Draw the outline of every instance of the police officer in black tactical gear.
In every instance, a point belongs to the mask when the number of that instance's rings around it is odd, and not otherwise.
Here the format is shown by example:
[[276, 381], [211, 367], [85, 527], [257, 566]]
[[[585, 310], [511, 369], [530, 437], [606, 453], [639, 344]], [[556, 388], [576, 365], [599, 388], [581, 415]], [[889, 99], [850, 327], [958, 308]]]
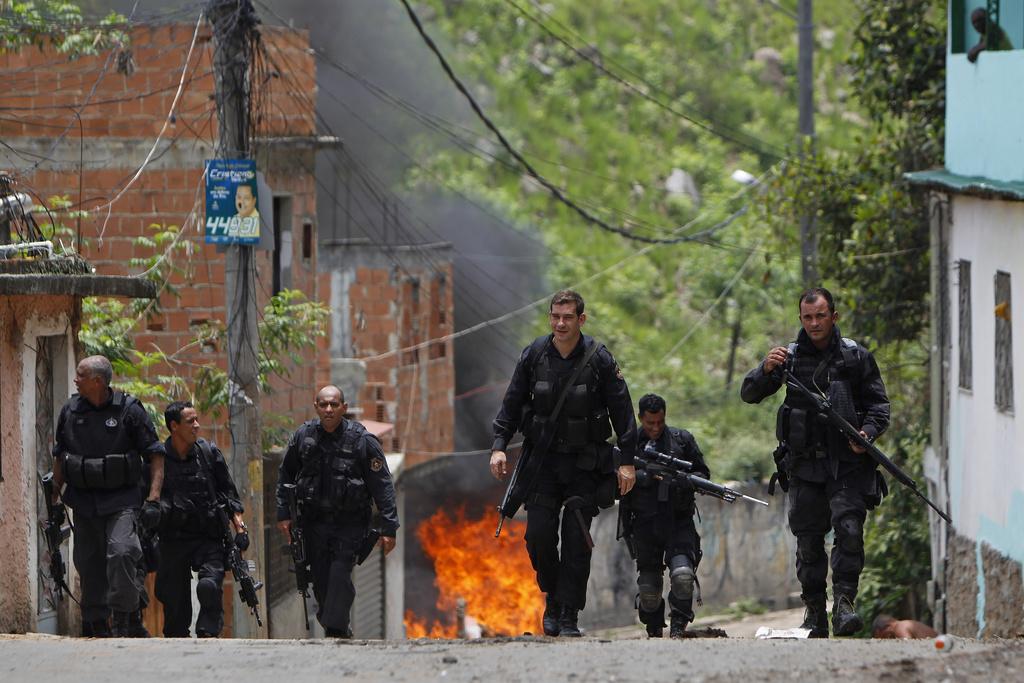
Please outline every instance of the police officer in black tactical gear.
[[[535, 453], [531, 457], [543, 457], [543, 465], [526, 500], [527, 519], [526, 544], [540, 590], [547, 595], [542, 627], [546, 635], [579, 637], [578, 612], [584, 608], [593, 547], [588, 544], [590, 523], [601, 507], [613, 505], [616, 487], [623, 496], [635, 485], [634, 455], [636, 443], [636, 425], [627, 385], [611, 353], [598, 342], [580, 332], [586, 318], [582, 296], [572, 290], [556, 292], [548, 309], [552, 334], [538, 338], [522, 352], [494, 423], [495, 436], [489, 466], [494, 477], [502, 480], [509, 474], [505, 450], [518, 429], [535, 442], [577, 364], [597, 345], [573, 386], [569, 388], [556, 421], [554, 438], [547, 454]], [[618, 439], [620, 462], [615, 462], [610, 439], [613, 427]]]
[[[701, 558], [700, 539], [694, 524], [695, 501], [692, 487], [685, 489], [678, 484], [672, 486], [644, 468], [642, 464], [637, 469], [637, 485], [621, 502], [624, 531], [638, 570], [638, 614], [650, 637], [663, 637], [665, 602], [663, 598], [663, 578], [665, 567], [669, 569], [670, 583], [669, 604], [671, 609], [670, 636], [674, 638], [684, 637], [686, 625], [694, 620], [693, 606], [697, 567]], [[666, 401], [656, 394], [647, 394], [641, 398], [638, 405], [639, 428], [637, 448], [641, 452], [650, 445], [658, 451], [693, 463], [692, 473], [704, 478], [710, 478], [710, 473], [695, 439], [688, 431], [669, 426], [665, 424]]]
[[[128, 637], [146, 634], [140, 619], [139, 605], [143, 574], [138, 569], [142, 555], [138, 525], [151, 529], [159, 523], [159, 499], [163, 476], [164, 448], [145, 409], [137, 399], [110, 387], [113, 371], [109, 360], [99, 355], [82, 359], [76, 367], [75, 385], [78, 390], [63, 407], [58, 418], [53, 451], [55, 494], [66, 484], [62, 499], [74, 512], [74, 562], [81, 579], [82, 635], [90, 637]], [[144, 455], [150, 461], [150, 486], [145, 502], [139, 485]]]
[[162, 517], [160, 527], [160, 560], [154, 590], [163, 607], [165, 637], [189, 637], [192, 617], [191, 577], [194, 570], [198, 577], [196, 592], [200, 608], [196, 622], [196, 634], [199, 638], [220, 636], [223, 625], [222, 589], [225, 572], [225, 553], [222, 541], [224, 533], [217, 512], [217, 505], [226, 505], [234, 528], [236, 545], [242, 550], [248, 548], [249, 538], [242, 517], [244, 511], [224, 457], [216, 445], [198, 437], [200, 426], [196, 411], [190, 402], [172, 402], [165, 410], [165, 422], [170, 434], [164, 445], [166, 450], [164, 481], [161, 496]]
[[[826, 609], [826, 583], [828, 564], [823, 538], [832, 529], [835, 535], [831, 556], [833, 594], [832, 633], [840, 637], [855, 634], [864, 625], [855, 608], [859, 577], [864, 565], [863, 527], [867, 512], [879, 504], [887, 489], [873, 459], [820, 418], [815, 407], [801, 394], [788, 390], [777, 421], [779, 480], [788, 491], [790, 528], [797, 540], [796, 565], [806, 609], [803, 627], [811, 630], [811, 637], [829, 637]], [[745, 377], [740, 393], [745, 402], [758, 403], [781, 388], [783, 367], [810, 390], [821, 393], [869, 441], [883, 434], [890, 421], [890, 404], [874, 357], [862, 346], [840, 335], [832, 293], [822, 287], [804, 291], [798, 302], [802, 328], [794, 344], [772, 348], [762, 363]]]
[[278, 527], [290, 538], [291, 519], [285, 485], [296, 484], [301, 527], [304, 534], [318, 617], [327, 637], [351, 638], [350, 613], [355, 596], [352, 573], [360, 547], [369, 535], [372, 515], [371, 502], [376, 505], [381, 521], [379, 544], [386, 554], [394, 549], [399, 526], [394, 485], [380, 442], [359, 423], [343, 418], [348, 409], [340, 388], [327, 385], [318, 393], [314, 403], [319, 419], [306, 422], [296, 431], [290, 440], [280, 468], [277, 493]]

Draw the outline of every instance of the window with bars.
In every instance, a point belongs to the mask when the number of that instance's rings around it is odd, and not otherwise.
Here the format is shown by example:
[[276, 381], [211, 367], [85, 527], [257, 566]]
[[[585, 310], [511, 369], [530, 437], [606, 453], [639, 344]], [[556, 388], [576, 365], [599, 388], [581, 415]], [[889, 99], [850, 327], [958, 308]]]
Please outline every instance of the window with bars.
[[1012, 326], [1011, 275], [998, 270], [995, 276], [995, 404], [998, 409], [1005, 412], [1012, 412], [1013, 406]]
[[959, 334], [958, 338], [959, 354], [959, 387], [968, 390], [972, 389], [972, 374], [973, 370], [971, 288], [971, 261], [961, 260], [958, 263], [959, 289], [958, 305], [959, 323]]

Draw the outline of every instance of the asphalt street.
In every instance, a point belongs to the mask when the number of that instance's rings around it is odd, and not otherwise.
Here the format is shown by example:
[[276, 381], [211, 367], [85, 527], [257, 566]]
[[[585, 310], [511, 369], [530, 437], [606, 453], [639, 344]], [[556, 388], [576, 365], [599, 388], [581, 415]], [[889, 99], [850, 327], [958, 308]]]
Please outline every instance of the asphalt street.
[[54, 683], [167, 681], [230, 680], [252, 683], [292, 683], [300, 681], [463, 681], [491, 683], [517, 681], [641, 682], [664, 681], [782, 681], [842, 679], [846, 681], [986, 681], [1016, 683], [1024, 679], [1024, 641], [958, 641], [950, 653], [936, 652], [932, 641], [885, 641], [863, 640], [798, 641], [733, 638], [670, 640], [584, 638], [576, 640], [530, 637], [467, 641], [414, 640], [410, 641], [243, 640], [81, 639], [32, 635], [0, 637], [0, 681], [7, 683]]

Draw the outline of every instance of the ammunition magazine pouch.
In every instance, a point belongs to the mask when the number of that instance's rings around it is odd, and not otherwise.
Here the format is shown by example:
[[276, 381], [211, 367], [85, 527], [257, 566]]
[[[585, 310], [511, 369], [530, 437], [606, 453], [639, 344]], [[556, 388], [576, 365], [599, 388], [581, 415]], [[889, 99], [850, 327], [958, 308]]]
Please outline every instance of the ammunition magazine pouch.
[[783, 492], [788, 492], [789, 486], [789, 451], [788, 444], [781, 442], [773, 453], [773, 457], [776, 467], [776, 471], [771, 476], [768, 486], [768, 494], [774, 497], [776, 482]]
[[98, 456], [85, 456], [69, 453], [65, 455], [64, 466], [65, 478], [70, 485], [83, 489], [96, 490], [107, 490], [139, 485], [142, 467], [142, 457], [136, 453], [110, 454]]
[[585, 471], [595, 471], [602, 474], [614, 473], [616, 468], [614, 454], [614, 447], [606, 441], [597, 443], [591, 442], [581, 447], [576, 461], [576, 468]]
[[795, 408], [784, 404], [780, 407], [777, 417], [777, 426], [776, 431], [778, 440], [786, 442], [789, 446], [791, 451], [796, 454], [811, 450], [815, 447], [812, 424], [813, 416], [808, 410]]
[[614, 473], [604, 475], [595, 493], [595, 503], [601, 509], [606, 509], [612, 507], [615, 502], [615, 497], [618, 490], [618, 476]]
[[873, 484], [865, 494], [865, 500], [867, 504], [867, 509], [872, 510], [878, 506], [889, 492], [887, 484], [881, 471], [875, 469]]
[[170, 499], [165, 498], [161, 500], [161, 521], [159, 529], [163, 533], [173, 536], [181, 532], [196, 534], [218, 538], [221, 534], [220, 521], [217, 516], [215, 507], [197, 505], [188, 496], [175, 493]]

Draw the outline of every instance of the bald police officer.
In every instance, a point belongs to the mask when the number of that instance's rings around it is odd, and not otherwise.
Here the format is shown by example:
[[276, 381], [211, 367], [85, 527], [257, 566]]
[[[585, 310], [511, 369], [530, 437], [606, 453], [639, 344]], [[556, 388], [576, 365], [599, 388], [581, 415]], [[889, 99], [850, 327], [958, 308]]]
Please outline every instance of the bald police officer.
[[[138, 399], [110, 386], [114, 369], [104, 356], [90, 356], [76, 366], [75, 386], [78, 390], [63, 407], [58, 418], [53, 451], [55, 498], [65, 483], [63, 498], [74, 514], [74, 562], [81, 578], [82, 635], [93, 637], [126, 637], [145, 634], [139, 610], [143, 574], [138, 571], [142, 553], [137, 524], [153, 529], [159, 522], [159, 499], [163, 476], [164, 450], [149, 416]], [[148, 457], [150, 465], [150, 486], [143, 505], [143, 493], [139, 485], [144, 457]]]
[[394, 549], [399, 525], [393, 481], [378, 439], [357, 422], [345, 418], [348, 407], [338, 386], [326, 386], [317, 393], [314, 405], [319, 418], [305, 423], [291, 437], [280, 468], [277, 493], [278, 527], [289, 538], [292, 523], [286, 486], [294, 484], [300, 511], [300, 521], [306, 545], [314, 594], [318, 606], [317, 617], [328, 637], [351, 639], [350, 614], [355, 595], [352, 574], [358, 552], [370, 532], [372, 512], [371, 503], [376, 504], [382, 522], [379, 543], [386, 554]]

